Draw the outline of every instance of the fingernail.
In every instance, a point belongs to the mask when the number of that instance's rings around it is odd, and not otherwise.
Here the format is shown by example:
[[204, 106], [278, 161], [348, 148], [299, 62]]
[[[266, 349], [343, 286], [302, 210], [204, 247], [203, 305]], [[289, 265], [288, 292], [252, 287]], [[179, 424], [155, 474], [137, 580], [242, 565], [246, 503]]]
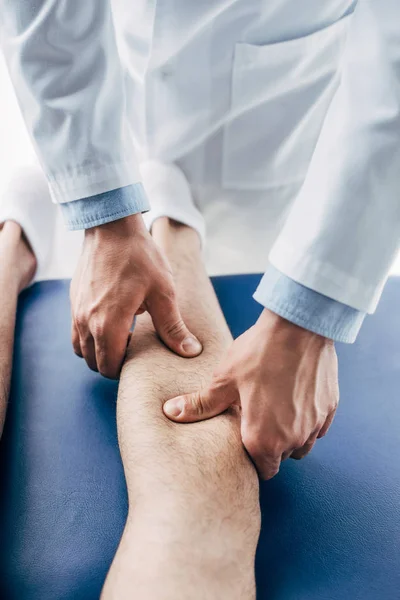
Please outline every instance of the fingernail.
[[183, 398], [178, 398], [171, 400], [167, 401], [164, 405], [164, 411], [166, 415], [172, 417], [176, 418], [177, 417], [183, 412], [184, 402]]
[[200, 353], [202, 349], [202, 347], [199, 341], [194, 337], [191, 336], [186, 338], [185, 339], [182, 343], [182, 348], [185, 353], [192, 355], [196, 355]]

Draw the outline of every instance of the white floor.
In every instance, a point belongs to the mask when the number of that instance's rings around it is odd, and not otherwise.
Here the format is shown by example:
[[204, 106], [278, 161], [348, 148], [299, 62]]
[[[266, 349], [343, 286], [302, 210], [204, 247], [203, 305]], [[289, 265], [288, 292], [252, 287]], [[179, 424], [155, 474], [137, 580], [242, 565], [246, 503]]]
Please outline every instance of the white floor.
[[[22, 121], [12, 87], [2, 59], [0, 57], [0, 113], [2, 117], [0, 121], [0, 185], [11, 169], [19, 165], [33, 162], [33, 150]], [[79, 254], [82, 237], [81, 232], [66, 232], [59, 213], [53, 254], [51, 262], [43, 274], [43, 278], [49, 279], [58, 278], [67, 278], [71, 276]], [[400, 254], [393, 267], [393, 273], [400, 274]], [[252, 237], [252, 230], [237, 232], [238, 238], [245, 236]], [[209, 267], [213, 270], [213, 265], [209, 262]]]

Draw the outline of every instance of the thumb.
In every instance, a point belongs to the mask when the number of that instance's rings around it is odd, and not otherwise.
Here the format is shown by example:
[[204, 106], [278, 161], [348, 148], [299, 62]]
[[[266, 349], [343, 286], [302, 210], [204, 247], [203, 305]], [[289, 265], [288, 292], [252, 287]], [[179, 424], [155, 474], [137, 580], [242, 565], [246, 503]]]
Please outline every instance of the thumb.
[[202, 351], [202, 346], [196, 336], [190, 332], [183, 320], [177, 304], [175, 294], [173, 294], [166, 299], [164, 296], [157, 294], [147, 302], [147, 309], [151, 316], [155, 328], [159, 336], [168, 347], [177, 354], [183, 357], [188, 358], [198, 356]]
[[167, 417], [174, 421], [185, 423], [200, 421], [205, 420], [218, 415], [225, 411], [233, 403], [233, 397], [228, 394], [223, 393], [223, 390], [210, 389], [176, 397], [166, 402], [163, 407], [164, 412]]

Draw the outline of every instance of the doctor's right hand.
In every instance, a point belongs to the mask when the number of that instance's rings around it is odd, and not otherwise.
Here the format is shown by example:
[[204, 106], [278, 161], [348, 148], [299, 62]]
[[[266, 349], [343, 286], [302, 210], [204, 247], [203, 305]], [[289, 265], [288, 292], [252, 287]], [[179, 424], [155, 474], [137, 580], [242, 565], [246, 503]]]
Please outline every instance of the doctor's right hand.
[[150, 312], [157, 334], [171, 350], [183, 357], [194, 357], [201, 353], [202, 345], [188, 329], [182, 319], [177, 303], [174, 284], [170, 267], [145, 227], [142, 216], [138, 214], [86, 230], [82, 254], [71, 284], [72, 328], [72, 341], [75, 353], [85, 359], [90, 368], [109, 378], [118, 378], [125, 355], [134, 316], [145, 311]]
[[288, 458], [301, 459], [309, 453], [318, 439], [326, 434], [333, 420], [339, 400], [338, 369], [334, 342], [286, 320], [268, 309], [264, 309], [255, 325], [235, 340], [230, 350], [218, 366], [208, 387], [167, 401], [164, 405], [164, 413], [175, 422], [186, 423], [204, 420], [220, 414], [233, 405], [241, 408], [241, 431], [243, 444], [263, 479], [269, 479], [278, 472], [282, 461]]

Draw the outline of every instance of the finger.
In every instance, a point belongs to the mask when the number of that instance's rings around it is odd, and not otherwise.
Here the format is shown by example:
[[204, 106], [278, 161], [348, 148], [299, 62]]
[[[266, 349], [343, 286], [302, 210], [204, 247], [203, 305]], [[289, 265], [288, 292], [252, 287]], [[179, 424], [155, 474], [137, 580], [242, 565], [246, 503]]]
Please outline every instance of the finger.
[[267, 480], [271, 479], [278, 474], [280, 468], [281, 462], [281, 457], [265, 456], [254, 455], [250, 455], [253, 461], [258, 472], [259, 476], [262, 480]]
[[96, 360], [95, 346], [94, 341], [92, 335], [88, 334], [85, 338], [81, 337], [80, 340], [80, 344], [82, 352], [83, 357], [91, 370], [98, 371], [98, 368]]
[[72, 329], [71, 334], [73, 350], [74, 350], [75, 354], [81, 358], [83, 358], [82, 350], [81, 349], [79, 333], [77, 328], [74, 322], [72, 324]]
[[336, 413], [336, 409], [335, 408], [328, 416], [326, 420], [317, 437], [320, 439], [321, 438], [326, 435], [334, 419]]
[[120, 324], [123, 326], [117, 329], [110, 327], [95, 334], [95, 344], [96, 360], [99, 372], [106, 378], [114, 379], [118, 379], [126, 355], [127, 347], [131, 338], [131, 333], [129, 330], [129, 324]]
[[265, 437], [262, 431], [257, 428], [254, 432], [248, 426], [245, 419], [243, 419], [241, 428], [242, 436], [242, 441], [244, 446], [255, 466], [261, 479], [267, 480], [272, 478], [279, 472], [282, 455], [282, 451], [279, 454], [267, 447]]
[[198, 356], [202, 351], [202, 346], [198, 339], [189, 330], [186, 326], [180, 313], [174, 294], [167, 296], [159, 294], [154, 294], [147, 302], [147, 308], [152, 318], [154, 326], [158, 334], [163, 341], [169, 348], [180, 356], [188, 358]]
[[228, 390], [219, 388], [218, 390], [211, 388], [210, 389], [182, 396], [176, 397], [166, 402], [163, 407], [165, 415], [173, 421], [185, 423], [200, 421], [211, 418], [220, 414], [226, 410], [233, 402], [236, 396], [234, 393], [230, 394]]
[[300, 460], [310, 453], [315, 444], [317, 437], [314, 435], [300, 448], [295, 449], [291, 454], [291, 458], [295, 459], [296, 460]]

